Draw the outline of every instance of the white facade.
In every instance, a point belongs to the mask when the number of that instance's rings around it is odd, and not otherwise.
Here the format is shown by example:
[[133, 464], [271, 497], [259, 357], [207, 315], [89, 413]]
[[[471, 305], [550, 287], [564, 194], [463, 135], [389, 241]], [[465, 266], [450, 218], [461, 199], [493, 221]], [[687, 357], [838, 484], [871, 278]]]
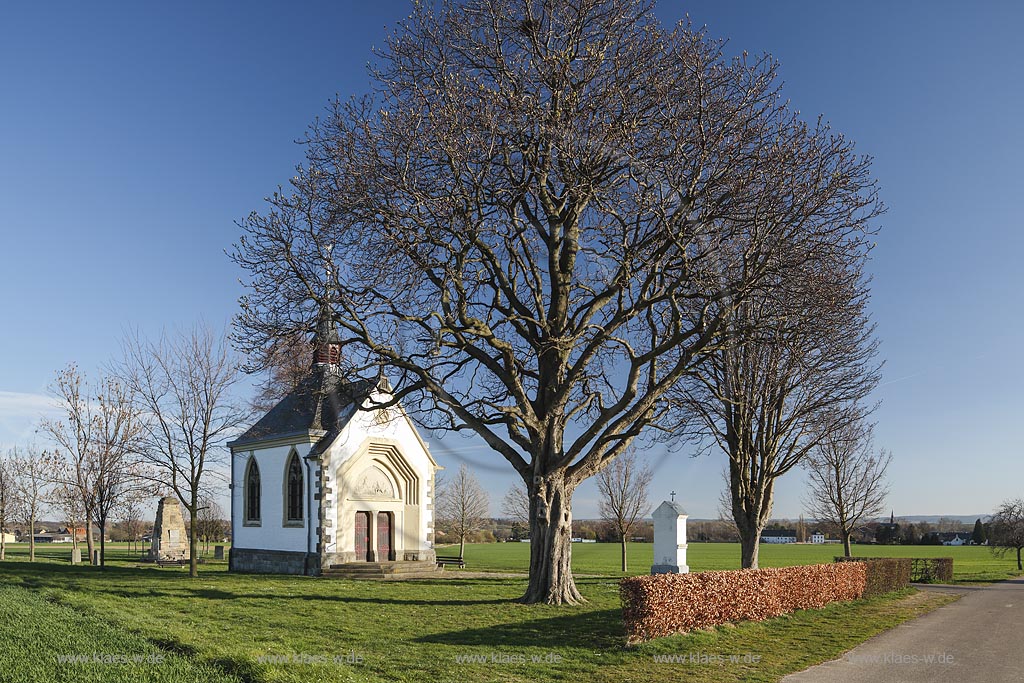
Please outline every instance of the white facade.
[[824, 544], [826, 540], [824, 533], [816, 533], [811, 534], [811, 544]]
[[[359, 410], [352, 404], [338, 414], [335, 431], [313, 430], [287, 435], [267, 434], [264, 440], [232, 444], [231, 474], [233, 549], [232, 568], [241, 571], [279, 571], [316, 573], [334, 563], [433, 560], [433, 501], [436, 464], [408, 416], [397, 405], [385, 411]], [[258, 517], [254, 519], [248, 503], [252, 489], [248, 478], [253, 467], [258, 469]], [[302, 508], [299, 516], [295, 502], [295, 467], [301, 468]], [[364, 408], [387, 399], [387, 395], [378, 390], [359, 401]]]
[[770, 536], [762, 535], [761, 540], [762, 543], [772, 544], [776, 544], [797, 543], [796, 535], [788, 536]]

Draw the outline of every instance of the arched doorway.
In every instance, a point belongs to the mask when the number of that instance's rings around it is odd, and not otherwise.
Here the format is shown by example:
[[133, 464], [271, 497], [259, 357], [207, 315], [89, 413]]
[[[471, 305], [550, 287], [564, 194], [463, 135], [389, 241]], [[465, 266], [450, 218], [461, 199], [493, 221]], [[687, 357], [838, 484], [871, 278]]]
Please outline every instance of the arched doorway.
[[389, 561], [394, 560], [392, 546], [392, 534], [393, 528], [391, 512], [377, 512], [377, 557], [378, 561]]
[[355, 519], [355, 557], [356, 561], [372, 561], [370, 543], [370, 517], [371, 513], [367, 511], [357, 511]]

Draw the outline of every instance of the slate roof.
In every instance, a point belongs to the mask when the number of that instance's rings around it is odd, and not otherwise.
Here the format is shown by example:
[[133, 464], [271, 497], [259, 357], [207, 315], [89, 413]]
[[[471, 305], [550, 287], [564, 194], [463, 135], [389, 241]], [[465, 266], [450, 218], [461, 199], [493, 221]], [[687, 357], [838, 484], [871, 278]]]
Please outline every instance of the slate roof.
[[668, 506], [667, 513], [669, 514], [684, 515], [688, 516], [688, 514], [681, 504], [671, 501], [663, 501], [654, 512], [660, 511], [663, 507]]
[[347, 380], [327, 365], [315, 367], [299, 385], [229, 446], [233, 448], [272, 439], [314, 432], [331, 433], [340, 429], [339, 419], [347, 422], [353, 412], [352, 408], [359, 402], [369, 396], [376, 383], [367, 379]]
[[792, 529], [783, 529], [781, 530], [775, 529], [763, 530], [760, 537], [796, 537], [796, 531]]

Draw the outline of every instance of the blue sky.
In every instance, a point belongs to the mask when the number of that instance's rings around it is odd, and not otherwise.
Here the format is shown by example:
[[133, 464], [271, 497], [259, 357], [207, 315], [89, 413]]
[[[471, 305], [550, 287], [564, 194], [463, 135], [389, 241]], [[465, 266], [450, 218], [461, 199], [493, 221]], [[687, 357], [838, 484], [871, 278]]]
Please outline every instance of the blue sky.
[[[302, 152], [294, 142], [335, 93], [346, 96], [364, 91], [370, 51], [409, 10], [406, 1], [382, 0], [375, 3], [16, 3], [0, 12], [0, 447], [31, 440], [52, 373], [72, 359], [89, 372], [109, 359], [128, 325], [153, 333], [200, 318], [219, 326], [235, 313], [241, 275], [223, 254], [239, 234], [235, 224], [289, 177]], [[878, 421], [878, 444], [893, 451], [891, 507], [899, 514], [972, 514], [986, 512], [1005, 497], [1024, 496], [1024, 455], [1018, 430], [1022, 420], [1022, 235], [1019, 206], [1024, 190], [1019, 164], [1024, 154], [1024, 56], [1018, 47], [1024, 7], [1020, 2], [663, 2], [658, 14], [670, 21], [687, 13], [714, 36], [730, 39], [726, 51], [770, 52], [781, 61], [786, 94], [808, 118], [822, 114], [876, 160], [874, 169], [888, 207], [872, 263], [874, 310], [886, 363]], [[692, 458], [685, 452], [655, 456], [658, 472], [652, 497], [657, 501], [674, 488], [695, 517], [715, 516], [724, 457]], [[459, 437], [433, 446], [443, 465], [456, 466], [461, 456], [475, 463], [496, 504], [513, 478], [504, 462]], [[799, 515], [802, 474], [794, 471], [778, 488], [776, 514]], [[596, 516], [595, 489], [586, 484], [576, 496], [576, 516]]]

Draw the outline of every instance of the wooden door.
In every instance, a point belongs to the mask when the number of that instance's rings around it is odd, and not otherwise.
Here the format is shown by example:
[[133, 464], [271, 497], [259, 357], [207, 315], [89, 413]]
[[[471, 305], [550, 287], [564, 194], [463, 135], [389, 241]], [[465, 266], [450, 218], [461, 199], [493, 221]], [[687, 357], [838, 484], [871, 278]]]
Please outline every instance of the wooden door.
[[369, 536], [370, 526], [369, 522], [370, 518], [370, 512], [361, 511], [356, 513], [355, 524], [355, 553], [356, 561], [370, 561], [370, 541]]
[[391, 534], [392, 530], [391, 517], [391, 513], [385, 512], [379, 512], [377, 515], [377, 555], [378, 561], [388, 561], [392, 559], [391, 552]]

